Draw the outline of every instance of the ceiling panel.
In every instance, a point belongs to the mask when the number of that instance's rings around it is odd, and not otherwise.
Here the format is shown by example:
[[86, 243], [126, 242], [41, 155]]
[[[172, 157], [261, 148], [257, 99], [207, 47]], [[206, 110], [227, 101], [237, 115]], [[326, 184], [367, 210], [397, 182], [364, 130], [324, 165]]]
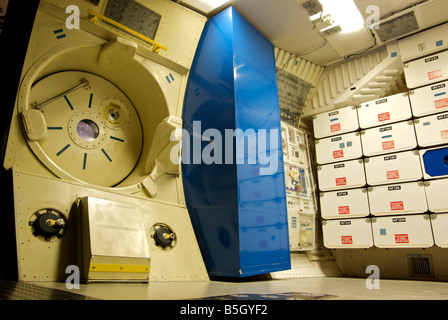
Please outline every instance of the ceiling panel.
[[[320, 65], [326, 65], [342, 59], [346, 56], [369, 49], [375, 42], [370, 31], [366, 29], [350, 33], [340, 33], [331, 35], [326, 38], [322, 37], [310, 21], [308, 14], [301, 4], [308, 0], [234, 0], [233, 6], [277, 47]], [[391, 13], [395, 12], [421, 1], [411, 0], [354, 0], [365, 19], [372, 13], [365, 11], [370, 4], [378, 6], [381, 17], [387, 16]]]

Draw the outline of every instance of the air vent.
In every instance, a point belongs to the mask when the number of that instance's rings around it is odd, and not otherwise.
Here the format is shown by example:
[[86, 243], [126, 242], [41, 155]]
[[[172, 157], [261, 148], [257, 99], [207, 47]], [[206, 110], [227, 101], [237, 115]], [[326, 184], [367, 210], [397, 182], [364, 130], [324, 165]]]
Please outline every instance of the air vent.
[[409, 273], [410, 277], [415, 278], [435, 278], [434, 268], [433, 266], [432, 255], [408, 255], [408, 261]]
[[390, 40], [398, 38], [401, 36], [417, 31], [419, 27], [414, 11], [408, 13], [388, 21], [385, 21], [380, 24], [378, 29], [376, 29], [376, 33], [382, 42], [386, 42]]

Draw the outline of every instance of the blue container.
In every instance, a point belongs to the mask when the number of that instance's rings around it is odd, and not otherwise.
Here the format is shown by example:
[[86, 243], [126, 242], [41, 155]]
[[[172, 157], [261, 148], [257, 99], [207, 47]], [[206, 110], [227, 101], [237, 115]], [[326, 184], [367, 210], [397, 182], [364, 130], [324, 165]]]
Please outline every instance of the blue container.
[[281, 139], [280, 118], [274, 49], [273, 45], [232, 7], [231, 7], [206, 22], [190, 72], [184, 103], [183, 115], [184, 127], [182, 151], [182, 174], [187, 207], [208, 272], [210, 276], [243, 277], [290, 269], [290, 257], [283, 159]]
[[430, 176], [435, 178], [440, 177], [448, 176], [448, 147], [443, 148], [430, 150], [425, 151], [423, 158], [424, 169], [426, 173]]

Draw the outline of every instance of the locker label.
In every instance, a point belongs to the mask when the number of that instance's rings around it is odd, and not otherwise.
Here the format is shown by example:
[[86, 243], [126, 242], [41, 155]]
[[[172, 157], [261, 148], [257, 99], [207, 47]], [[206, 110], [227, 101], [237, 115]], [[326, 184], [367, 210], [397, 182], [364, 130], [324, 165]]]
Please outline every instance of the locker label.
[[439, 56], [436, 56], [432, 57], [425, 59], [425, 63], [427, 63], [438, 60], [439, 58]]
[[394, 223], [406, 222], [406, 218], [393, 218], [392, 221]]
[[435, 102], [435, 108], [438, 109], [443, 108], [448, 106], [448, 98], [446, 98], [444, 99], [435, 101], [434, 104]]
[[390, 186], [389, 188], [388, 186], [388, 191], [392, 191], [401, 190], [401, 186]]
[[409, 243], [409, 238], [408, 234], [395, 234], [395, 241], [397, 244], [400, 243]]
[[379, 131], [380, 132], [391, 131], [392, 130], [392, 126], [387, 126], [389, 127], [380, 128]]
[[351, 225], [351, 221], [340, 221], [340, 225]]
[[441, 69], [437, 70], [436, 70], [428, 73], [428, 78], [429, 80], [433, 80], [436, 79], [441, 78], [443, 77], [443, 73]]
[[395, 155], [391, 156], [388, 156], [384, 157], [384, 161], [395, 160], [397, 159], [397, 156]]
[[335, 112], [331, 112], [328, 114], [331, 118], [331, 116], [337, 115], [340, 113], [337, 111], [333, 111]]
[[387, 150], [394, 149], [395, 147], [394, 141], [393, 140], [391, 141], [383, 142], [382, 145], [383, 150]]
[[431, 90], [437, 90], [443, 88], [447, 87], [446, 86], [445, 84], [439, 84], [441, 85], [436, 85], [431, 87]]
[[332, 137], [331, 142], [335, 142], [343, 140], [342, 139], [342, 137], [335, 137], [337, 138], [333, 138]]
[[338, 191], [337, 196], [348, 196], [348, 192], [339, 192]]
[[338, 151], [333, 151], [333, 159], [342, 158], [344, 157], [344, 153], [343, 150], [336, 150]]
[[340, 168], [344, 168], [345, 166], [345, 164], [336, 164], [338, 165], [334, 165], [335, 170], [336, 169]]
[[339, 205], [338, 210], [339, 215], [343, 215], [350, 214], [350, 207], [348, 206], [340, 206]]
[[394, 202], [390, 202], [390, 207], [392, 211], [397, 211], [404, 210], [404, 205], [403, 201], [398, 201]]
[[377, 106], [379, 104], [386, 103], [388, 101], [387, 98], [384, 99], [376, 101]]
[[387, 176], [387, 180], [391, 180], [398, 179], [400, 178], [399, 171], [400, 170], [395, 170], [391, 171], [388, 171], [386, 172]]
[[353, 240], [352, 236], [341, 236], [341, 244], [353, 244]]
[[390, 120], [390, 114], [389, 112], [385, 112], [387, 113], [378, 114], [378, 121], [380, 122]]
[[341, 130], [341, 124], [333, 124], [335, 125], [331, 125], [330, 128], [331, 132], [336, 132]]
[[336, 186], [343, 186], [347, 185], [347, 181], [346, 177], [341, 177], [343, 178], [336, 178]]
[[445, 115], [441, 115], [437, 117], [437, 120], [441, 120], [448, 119], [448, 114], [443, 114]]

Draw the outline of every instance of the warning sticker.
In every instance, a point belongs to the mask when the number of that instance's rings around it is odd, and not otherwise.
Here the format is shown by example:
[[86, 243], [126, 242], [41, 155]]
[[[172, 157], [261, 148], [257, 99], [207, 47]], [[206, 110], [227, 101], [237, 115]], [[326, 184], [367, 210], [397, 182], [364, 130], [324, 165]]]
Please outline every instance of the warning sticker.
[[353, 240], [352, 236], [341, 236], [341, 243], [344, 244], [353, 244]]
[[387, 180], [399, 179], [400, 178], [399, 171], [400, 170], [394, 170], [392, 171], [388, 171], [386, 172], [387, 176]]
[[408, 234], [395, 234], [395, 241], [397, 244], [400, 243], [409, 243], [409, 238]]
[[339, 206], [338, 209], [339, 215], [341, 215], [350, 214], [350, 207], [348, 206]]
[[387, 113], [378, 114], [378, 121], [380, 122], [390, 120], [390, 114], [389, 112], [385, 112]]
[[436, 109], [440, 109], [443, 108], [448, 107], [448, 98], [443, 99], [439, 100], [438, 100], [433, 103], [435, 103], [435, 107]]
[[338, 123], [338, 124], [331, 125], [330, 128], [331, 132], [336, 132], [341, 130], [341, 124]]
[[428, 73], [428, 78], [429, 80], [433, 80], [436, 79], [441, 78], [443, 77], [443, 73], [441, 69], [437, 70], [436, 70]]
[[383, 142], [382, 145], [383, 150], [387, 150], [394, 149], [395, 147], [394, 141], [393, 140], [391, 141]]
[[344, 153], [343, 150], [336, 150], [338, 151], [333, 151], [333, 158], [335, 159], [344, 157]]
[[445, 131], [441, 131], [441, 136], [442, 140], [448, 140], [448, 130], [443, 130]]
[[394, 202], [390, 202], [390, 207], [392, 211], [397, 211], [404, 210], [404, 205], [403, 201], [398, 201]]
[[347, 181], [346, 177], [341, 177], [343, 178], [336, 178], [336, 186], [343, 186], [347, 185]]

